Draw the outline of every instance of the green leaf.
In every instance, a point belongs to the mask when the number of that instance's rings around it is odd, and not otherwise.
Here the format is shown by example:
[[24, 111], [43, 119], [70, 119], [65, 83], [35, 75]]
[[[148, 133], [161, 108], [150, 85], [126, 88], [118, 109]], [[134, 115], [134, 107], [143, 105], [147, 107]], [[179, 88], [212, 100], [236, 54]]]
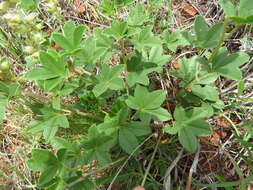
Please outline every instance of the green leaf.
[[207, 86], [202, 87], [198, 85], [193, 85], [195, 86], [191, 86], [192, 92], [196, 95], [203, 99], [203, 100], [207, 100], [214, 101], [214, 102], [218, 101], [219, 97], [219, 94], [215, 87], [210, 86], [206, 85]]
[[195, 84], [203, 84], [201, 85], [207, 84], [211, 84], [216, 81], [219, 76], [217, 73], [209, 73], [205, 74], [201, 76], [198, 77], [195, 81], [196, 81]]
[[253, 16], [253, 5], [251, 0], [240, 0], [239, 7], [239, 15], [237, 16], [245, 18], [252, 16]]
[[66, 37], [61, 34], [55, 33], [53, 33], [52, 36], [52, 40], [56, 42], [59, 46], [63, 48], [63, 49], [72, 50], [74, 49], [74, 46], [69, 41]]
[[151, 134], [151, 132], [150, 128], [148, 124], [144, 124], [143, 122], [130, 122], [132, 123], [125, 124], [126, 128], [130, 131], [136, 136], [143, 136]]
[[185, 148], [189, 151], [194, 153], [197, 149], [198, 142], [197, 137], [202, 136], [207, 136], [211, 135], [211, 130], [209, 124], [205, 121], [202, 119], [205, 117], [209, 117], [213, 115], [212, 107], [207, 104], [204, 104], [200, 107], [185, 111], [183, 107], [177, 106], [174, 112], [174, 117], [176, 121], [173, 122], [173, 127], [167, 126], [165, 128], [165, 132], [169, 133], [170, 134], [177, 134], [178, 132], [178, 137], [180, 142], [183, 146]]
[[0, 81], [0, 92], [5, 94], [8, 95], [9, 93], [9, 87], [4, 83]]
[[223, 22], [215, 24], [210, 29], [206, 22], [204, 18], [201, 16], [199, 16], [195, 18], [194, 28], [197, 40], [196, 43], [196, 45], [202, 48], [207, 48], [207, 49], [215, 47], [219, 40], [220, 40], [222, 32], [223, 32], [224, 26]]
[[26, 79], [31, 80], [45, 80], [57, 77], [59, 75], [55, 73], [52, 73], [51, 71], [44, 68], [36, 68], [34, 69], [33, 69], [27, 72], [25, 76]]
[[142, 5], [138, 5], [134, 7], [131, 10], [129, 15], [126, 20], [128, 24], [133, 26], [142, 25], [144, 23], [149, 21], [150, 19], [149, 20], [149, 15], [146, 11], [144, 6]]
[[[175, 52], [179, 46], [184, 46], [189, 45], [191, 44], [187, 41], [190, 39], [187, 40], [184, 35], [183, 35], [181, 30], [175, 30], [171, 33], [170, 33], [166, 31], [162, 34], [162, 36], [166, 45], [167, 45], [167, 48], [172, 51]], [[186, 33], [185, 35], [187, 35]]]
[[41, 149], [33, 149], [31, 159], [29, 159], [27, 163], [29, 168], [34, 171], [38, 171], [42, 172], [47, 170], [49, 166], [56, 166], [58, 165], [58, 161], [55, 155], [51, 152], [47, 150]]
[[155, 63], [156, 64], [160, 66], [161, 66], [169, 62], [171, 57], [170, 55], [165, 55], [163, 54], [163, 50], [162, 46], [155, 46], [153, 47], [152, 47], [149, 53], [149, 62]]
[[8, 103], [8, 101], [7, 97], [1, 96], [0, 97], [0, 124], [2, 122], [5, 117], [6, 108]]
[[52, 140], [58, 129], [58, 127], [68, 128], [69, 126], [68, 120], [66, 116], [54, 113], [49, 114], [51, 115], [46, 115], [42, 117], [32, 121], [29, 126], [28, 125], [27, 131], [31, 133], [36, 133], [42, 131], [43, 131], [44, 138], [48, 141]]
[[39, 0], [21, 0], [20, 5], [19, 3], [19, 7], [27, 11], [34, 11], [37, 7]]
[[103, 65], [102, 68], [100, 76], [98, 78], [99, 83], [94, 87], [93, 92], [95, 95], [97, 97], [104, 93], [107, 89], [115, 90], [119, 90], [123, 88], [124, 84], [123, 80], [120, 77], [119, 79], [119, 75], [123, 72], [125, 66], [121, 64], [122, 65], [118, 65], [111, 68], [107, 65]]
[[70, 21], [66, 23], [63, 28], [64, 32], [63, 34], [55, 33], [52, 34], [52, 40], [54, 41], [64, 49], [70, 51], [72, 51], [79, 48], [80, 46], [83, 35], [86, 29], [85, 25], [75, 26], [75, 23], [72, 21]]
[[44, 171], [42, 173], [39, 179], [38, 184], [39, 187], [45, 187], [47, 183], [48, 183], [53, 180], [53, 179], [56, 175], [58, 171], [58, 167], [57, 165], [55, 166], [50, 166]]
[[219, 0], [219, 4], [222, 8], [223, 9], [226, 16], [227, 17], [233, 17], [237, 15], [237, 11], [235, 5], [229, 0]]
[[149, 83], [149, 79], [147, 75], [148, 74], [153, 71], [149, 69], [147, 70], [145, 70], [140, 72], [136, 72], [128, 73], [126, 77], [126, 80], [129, 86], [130, 87], [134, 86], [136, 83], [144, 85], [148, 85]]
[[69, 151], [73, 152], [77, 152], [77, 150], [75, 146], [71, 143], [69, 142], [65, 139], [61, 137], [55, 137], [51, 140], [50, 144], [51, 143], [54, 148], [54, 149], [58, 150], [63, 149], [67, 149]]
[[58, 74], [58, 76], [65, 75], [65, 66], [60, 57], [58, 57], [57, 61], [53, 56], [46, 52], [42, 51], [39, 53], [39, 57], [41, 62], [45, 68], [46, 69], [56, 74]]
[[171, 119], [171, 115], [170, 114], [166, 109], [162, 108], [157, 108], [159, 109], [147, 109], [142, 111], [143, 113], [147, 113], [151, 115], [154, 120], [161, 121], [166, 121]]
[[113, 37], [114, 39], [119, 40], [122, 38], [124, 38], [126, 34], [128, 27], [126, 22], [120, 22], [114, 21], [112, 24], [111, 28], [108, 29], [103, 33]]
[[85, 33], [86, 27], [83, 25], [79, 25], [81, 26], [76, 27], [73, 34], [73, 43], [77, 48], [78, 46], [81, 42], [83, 35], [84, 31]]
[[103, 123], [95, 127], [102, 133], [105, 133], [106, 135], [116, 137], [117, 141], [118, 140], [119, 144], [124, 151], [130, 154], [131, 154], [133, 150], [137, 147], [139, 143], [137, 137], [139, 136], [143, 136], [147, 135], [151, 133], [150, 129], [148, 125], [143, 123], [144, 122], [129, 122], [127, 121], [130, 113], [129, 109], [126, 107], [124, 107], [118, 111], [115, 117], [109, 118], [109, 119]]
[[151, 92], [148, 92], [147, 88], [146, 88], [139, 85], [135, 88], [134, 96], [130, 96], [126, 101], [127, 104], [130, 108], [138, 110], [153, 109], [159, 108], [162, 103], [164, 102], [166, 94], [166, 91], [160, 90], [155, 91]]
[[157, 46], [161, 45], [161, 41], [158, 37], [154, 36], [153, 32], [152, 31], [152, 27], [148, 26], [144, 27], [143, 28], [138, 34], [134, 35], [131, 41], [136, 47], [136, 48], [141, 50], [142, 49], [146, 47], [150, 47]]
[[115, 138], [113, 138], [104, 134], [104, 133], [99, 132], [97, 125], [92, 127], [90, 127], [88, 133], [88, 139], [83, 142], [83, 145], [85, 149], [89, 151], [87, 159], [91, 162], [93, 160], [98, 160], [101, 165], [107, 164], [107, 163], [111, 162], [110, 154], [108, 153], [111, 147], [112, 148], [115, 144]]
[[127, 71], [130, 72], [140, 72], [144, 70], [145, 69], [152, 68], [158, 66], [155, 63], [151, 62], [147, 62], [141, 59], [143, 58], [143, 57], [141, 53], [137, 51], [136, 51], [134, 55], [130, 58], [131, 59], [127, 61]]
[[11, 98], [16, 96], [19, 92], [19, 90], [20, 84], [16, 83], [11, 83], [13, 84], [9, 84], [9, 92], [8, 97]]
[[180, 130], [178, 134], [179, 140], [183, 147], [187, 150], [191, 152], [195, 152], [196, 151], [198, 146], [198, 142], [196, 136], [195, 136], [193, 131], [186, 129], [188, 128], [182, 128], [184, 129]]
[[226, 77], [233, 80], [240, 80], [242, 76], [242, 74], [240, 70], [237, 68], [241, 65], [246, 63], [249, 59], [250, 58], [249, 55], [243, 52], [236, 53], [229, 55], [228, 55], [227, 51], [223, 51], [225, 52], [221, 52], [214, 58], [213, 63], [213, 71], [217, 72]]
[[58, 78], [54, 78], [43, 81], [43, 89], [46, 91], [53, 91], [54, 89], [55, 88], [61, 83], [63, 82], [63, 78], [57, 77]]
[[126, 104], [131, 108], [136, 110], [140, 112], [147, 113], [156, 117], [163, 120], [164, 121], [168, 120], [171, 118], [169, 113], [165, 110], [160, 108], [161, 104], [164, 102], [166, 94], [166, 92], [162, 90], [152, 91], [154, 92], [148, 92], [147, 88], [137, 85], [135, 89], [134, 96], [130, 96], [126, 101]]
[[194, 30], [198, 41], [202, 41], [206, 40], [206, 36], [209, 30], [209, 26], [208, 25], [203, 17], [204, 16], [197, 16], [194, 23]]
[[137, 139], [135, 135], [133, 134], [131, 130], [129, 130], [126, 128], [122, 128], [119, 132], [119, 143], [122, 149], [129, 154], [131, 154], [138, 145], [139, 144]]

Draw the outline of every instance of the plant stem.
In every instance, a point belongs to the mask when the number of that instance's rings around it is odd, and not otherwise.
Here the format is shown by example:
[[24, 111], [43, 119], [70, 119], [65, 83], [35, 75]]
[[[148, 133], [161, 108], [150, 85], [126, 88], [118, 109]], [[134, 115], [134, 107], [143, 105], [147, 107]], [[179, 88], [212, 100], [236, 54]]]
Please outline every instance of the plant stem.
[[148, 166], [146, 170], [142, 181], [141, 186], [144, 187], [145, 183], [151, 167], [155, 156], [157, 152], [160, 142], [161, 139], [163, 135], [161, 134], [158, 139], [153, 153], [150, 161]]

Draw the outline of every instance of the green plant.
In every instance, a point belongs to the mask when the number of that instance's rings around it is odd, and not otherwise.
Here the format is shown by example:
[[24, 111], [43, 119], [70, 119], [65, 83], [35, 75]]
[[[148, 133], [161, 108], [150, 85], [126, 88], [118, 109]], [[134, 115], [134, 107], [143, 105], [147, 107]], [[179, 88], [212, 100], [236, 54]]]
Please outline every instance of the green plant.
[[[241, 80], [242, 74], [239, 67], [249, 60], [249, 56], [245, 53], [241, 52], [230, 54], [223, 44], [235, 31], [244, 24], [252, 23], [252, 14], [253, 7], [244, 11], [246, 0], [241, 0], [239, 10], [235, 11], [235, 6], [227, 1], [219, 1], [226, 14], [225, 21], [209, 26], [203, 17], [197, 15], [194, 25], [194, 35], [186, 31], [178, 31], [171, 33], [165, 31], [161, 34], [156, 34], [154, 30], [153, 19], [144, 6], [139, 5], [131, 9], [132, 14], [122, 21], [112, 20], [110, 28], [96, 28], [92, 34], [88, 34], [84, 25], [77, 26], [74, 22], [70, 21], [63, 26], [63, 31], [52, 32], [50, 43], [55, 43], [62, 48], [57, 51], [51, 48], [39, 51], [39, 63], [28, 70], [25, 75], [25, 80], [33, 81], [43, 91], [50, 92], [46, 100], [24, 91], [24, 83], [14, 74], [8, 79], [0, 77], [0, 121], [4, 119], [5, 110], [10, 100], [21, 98], [26, 104], [27, 112], [31, 112], [36, 116], [27, 128], [27, 132], [36, 135], [42, 135], [45, 142], [56, 150], [56, 154], [44, 149], [34, 149], [27, 164], [31, 170], [41, 172], [41, 176], [37, 184], [38, 188], [53, 189], [79, 189], [80, 185], [88, 189], [92, 189], [98, 184], [104, 184], [97, 179], [83, 178], [82, 169], [84, 165], [104, 170], [103, 166], [110, 166], [111, 162], [120, 160], [131, 153], [138, 154], [137, 148], [141, 142], [151, 134], [151, 128], [155, 128], [161, 138], [166, 133], [173, 135], [178, 134], [178, 140], [187, 151], [194, 152], [198, 149], [198, 137], [211, 135], [212, 131], [211, 127], [206, 120], [223, 109], [224, 105], [214, 82], [220, 77], [224, 77], [234, 80]], [[179, 69], [171, 70], [170, 75], [180, 80], [174, 96], [170, 96], [168, 92], [155, 83], [152, 74], [156, 73], [163, 77], [163, 70], [173, 57], [169, 53], [176, 50], [179, 45], [190, 45], [197, 49], [197, 54], [188, 58], [184, 57], [179, 59]], [[102, 9], [111, 15], [118, 6], [129, 5], [134, 1], [103, 1]], [[37, 1], [28, 4], [22, 0], [21, 7], [34, 10]], [[4, 61], [1, 66], [1, 72], [11, 72]], [[69, 103], [63, 102], [64, 98], [71, 99], [74, 97], [78, 100]], [[229, 24], [235, 24], [234, 29], [227, 33]], [[112, 55], [118, 56], [118, 62], [111, 62]], [[168, 97], [175, 105], [168, 106]], [[157, 144], [150, 140], [151, 147]], [[73, 137], [75, 133], [79, 133], [79, 137]], [[145, 19], [139, 19], [142, 14]], [[149, 1], [153, 5], [155, 1]]]

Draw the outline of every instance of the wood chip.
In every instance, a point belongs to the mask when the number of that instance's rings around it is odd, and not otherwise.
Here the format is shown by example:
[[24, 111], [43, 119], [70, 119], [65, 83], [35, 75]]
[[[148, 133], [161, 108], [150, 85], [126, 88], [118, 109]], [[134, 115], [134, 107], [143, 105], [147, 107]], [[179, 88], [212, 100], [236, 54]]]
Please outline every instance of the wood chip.
[[197, 13], [197, 12], [194, 7], [193, 7], [188, 3], [184, 1], [183, 3], [182, 1], [181, 7], [183, 11], [184, 12], [189, 15], [191, 16], [195, 16]]
[[80, 5], [76, 10], [77, 13], [82, 13], [86, 12], [86, 8], [87, 9], [85, 5]]
[[173, 60], [171, 63], [172, 67], [176, 70], [180, 69], [179, 68], [179, 64], [177, 60]]
[[222, 117], [218, 119], [217, 122], [218, 125], [224, 127], [231, 127], [231, 124], [226, 118]]

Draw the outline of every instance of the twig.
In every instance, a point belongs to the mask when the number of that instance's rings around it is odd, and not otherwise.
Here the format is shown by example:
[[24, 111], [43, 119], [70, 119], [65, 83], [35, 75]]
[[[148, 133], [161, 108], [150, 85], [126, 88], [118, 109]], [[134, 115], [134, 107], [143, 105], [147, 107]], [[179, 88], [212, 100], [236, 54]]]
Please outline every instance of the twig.
[[192, 178], [193, 173], [196, 173], [197, 166], [199, 158], [200, 150], [200, 145], [198, 145], [198, 150], [196, 154], [195, 155], [194, 160], [190, 169], [190, 170], [187, 182], [186, 190], [191, 190]]
[[136, 151], [151, 138], [153, 135], [151, 135], [145, 139], [141, 144], [134, 149], [132, 153], [131, 153], [123, 164], [118, 170], [118, 171], [111, 182], [108, 188], [107, 189], [107, 190], [111, 190], [112, 188], [112, 186], [116, 179], [127, 163]]
[[164, 189], [166, 190], [170, 190], [170, 184], [171, 186], [170, 181], [170, 174], [173, 169], [176, 165], [182, 156], [184, 149], [182, 149], [179, 153], [175, 160], [174, 160], [167, 170], [165, 175], [163, 185], [164, 183]]

